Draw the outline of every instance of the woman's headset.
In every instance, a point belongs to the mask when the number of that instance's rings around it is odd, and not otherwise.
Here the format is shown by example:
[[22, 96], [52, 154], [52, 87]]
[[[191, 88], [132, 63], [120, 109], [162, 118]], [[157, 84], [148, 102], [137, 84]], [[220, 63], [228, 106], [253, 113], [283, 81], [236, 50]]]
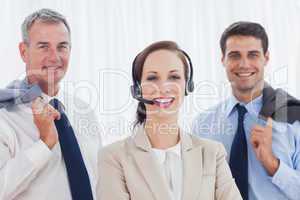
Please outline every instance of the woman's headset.
[[[144, 103], [153, 104], [151, 100], [149, 100], [143, 99], [142, 94], [142, 89], [140, 84], [138, 80], [137, 81], [137, 76], [135, 72], [136, 66], [136, 61], [140, 54], [138, 54], [135, 58], [132, 65], [132, 76], [133, 84], [131, 87], [131, 92], [133, 97], [138, 100]], [[182, 53], [185, 57], [187, 61], [189, 70], [188, 69], [189, 73], [186, 81], [185, 94], [186, 96], [190, 93], [194, 91], [193, 72], [193, 66], [190, 58], [188, 54], [184, 51], [180, 49], [178, 51]]]

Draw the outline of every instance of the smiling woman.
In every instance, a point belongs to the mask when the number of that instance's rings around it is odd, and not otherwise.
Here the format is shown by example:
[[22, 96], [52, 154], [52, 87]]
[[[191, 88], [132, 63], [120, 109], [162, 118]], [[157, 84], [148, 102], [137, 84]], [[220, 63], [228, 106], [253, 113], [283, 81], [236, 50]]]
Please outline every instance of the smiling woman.
[[190, 58], [178, 47], [176, 43], [169, 41], [160, 41], [149, 46], [137, 55], [133, 64], [133, 88], [135, 91], [135, 95], [140, 96], [145, 99], [149, 99], [153, 101], [153, 104], [145, 104], [141, 101], [138, 105], [137, 114], [137, 120], [136, 124], [141, 124], [145, 122], [146, 118], [146, 109], [148, 119], [155, 117], [163, 116], [164, 113], [174, 117], [176, 122], [178, 115], [178, 111], [183, 99], [184, 94], [187, 94], [186, 84], [190, 84], [191, 81], [186, 81], [193, 78], [189, 75], [192, 68], [191, 68], [188, 61]]
[[101, 152], [99, 165], [100, 171], [99, 197], [103, 199], [118, 200], [138, 200], [142, 199], [147, 200], [161, 199], [168, 200], [195, 200], [206, 199], [229, 200], [238, 200], [242, 199], [232, 177], [227, 163], [225, 159], [226, 155], [224, 147], [219, 143], [208, 140], [199, 139], [182, 131], [178, 124], [178, 111], [183, 102], [184, 96], [193, 91], [192, 73], [192, 67], [190, 59], [184, 51], [180, 49], [175, 42], [167, 41], [155, 42], [147, 47], [136, 57], [132, 67], [133, 82], [132, 91], [134, 97], [140, 101], [139, 106], [137, 123], [135, 127], [133, 136], [107, 146]]

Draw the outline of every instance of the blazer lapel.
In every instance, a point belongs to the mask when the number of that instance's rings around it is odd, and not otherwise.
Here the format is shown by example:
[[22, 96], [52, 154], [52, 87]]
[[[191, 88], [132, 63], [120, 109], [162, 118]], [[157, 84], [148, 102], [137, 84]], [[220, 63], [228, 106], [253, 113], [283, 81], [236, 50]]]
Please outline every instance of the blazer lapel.
[[197, 196], [199, 196], [199, 193], [201, 189], [202, 173], [203, 169], [202, 168], [202, 149], [200, 145], [197, 145], [193, 144], [192, 139], [190, 135], [186, 133], [182, 133], [181, 136], [182, 147], [183, 165], [183, 187], [182, 200], [196, 200]]
[[261, 109], [260, 114], [266, 118], [268, 117], [272, 117], [275, 121], [293, 123], [297, 120], [299, 120], [300, 106], [300, 101], [289, 94], [280, 88], [275, 90], [270, 85], [265, 82], [265, 85], [263, 91], [263, 104]]
[[158, 164], [155, 162], [155, 158], [153, 156], [151, 152], [151, 146], [146, 134], [145, 135], [143, 127], [138, 127], [136, 134], [133, 139], [135, 144], [137, 148], [133, 151], [133, 155], [137, 164], [138, 167], [146, 182], [149, 186], [151, 191], [152, 191], [155, 198], [155, 199], [160, 200], [171, 200], [171, 197], [168, 191], [167, 185], [165, 184], [165, 180], [163, 179], [162, 172], [160, 172]]
[[270, 117], [274, 113], [276, 109], [275, 106], [276, 106], [275, 101], [276, 93], [274, 89], [267, 83], [265, 81], [264, 86], [264, 88], [262, 92], [263, 92], [263, 104], [261, 109], [260, 114], [261, 115], [265, 117]]

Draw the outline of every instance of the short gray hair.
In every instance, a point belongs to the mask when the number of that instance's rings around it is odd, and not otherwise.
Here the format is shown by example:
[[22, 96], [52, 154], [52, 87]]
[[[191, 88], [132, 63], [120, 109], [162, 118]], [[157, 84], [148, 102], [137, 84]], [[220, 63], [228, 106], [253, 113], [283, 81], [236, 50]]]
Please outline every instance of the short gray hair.
[[24, 42], [28, 44], [29, 44], [29, 31], [32, 26], [35, 23], [33, 22], [39, 21], [47, 23], [63, 23], [66, 27], [69, 33], [70, 36], [71, 34], [71, 32], [70, 27], [65, 17], [61, 14], [56, 11], [49, 9], [44, 8], [36, 11], [28, 16], [27, 16], [23, 22], [21, 27], [23, 43]]

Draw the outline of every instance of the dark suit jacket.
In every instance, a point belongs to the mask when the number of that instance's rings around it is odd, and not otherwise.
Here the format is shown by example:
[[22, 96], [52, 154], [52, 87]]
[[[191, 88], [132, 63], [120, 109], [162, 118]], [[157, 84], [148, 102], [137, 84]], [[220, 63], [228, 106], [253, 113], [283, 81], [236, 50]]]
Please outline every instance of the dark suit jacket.
[[263, 105], [261, 110], [260, 113], [263, 117], [272, 117], [273, 120], [281, 122], [285, 122], [292, 123], [298, 120], [300, 121], [300, 101], [283, 90], [281, 89], [274, 89], [267, 83], [266, 82], [263, 91]]

